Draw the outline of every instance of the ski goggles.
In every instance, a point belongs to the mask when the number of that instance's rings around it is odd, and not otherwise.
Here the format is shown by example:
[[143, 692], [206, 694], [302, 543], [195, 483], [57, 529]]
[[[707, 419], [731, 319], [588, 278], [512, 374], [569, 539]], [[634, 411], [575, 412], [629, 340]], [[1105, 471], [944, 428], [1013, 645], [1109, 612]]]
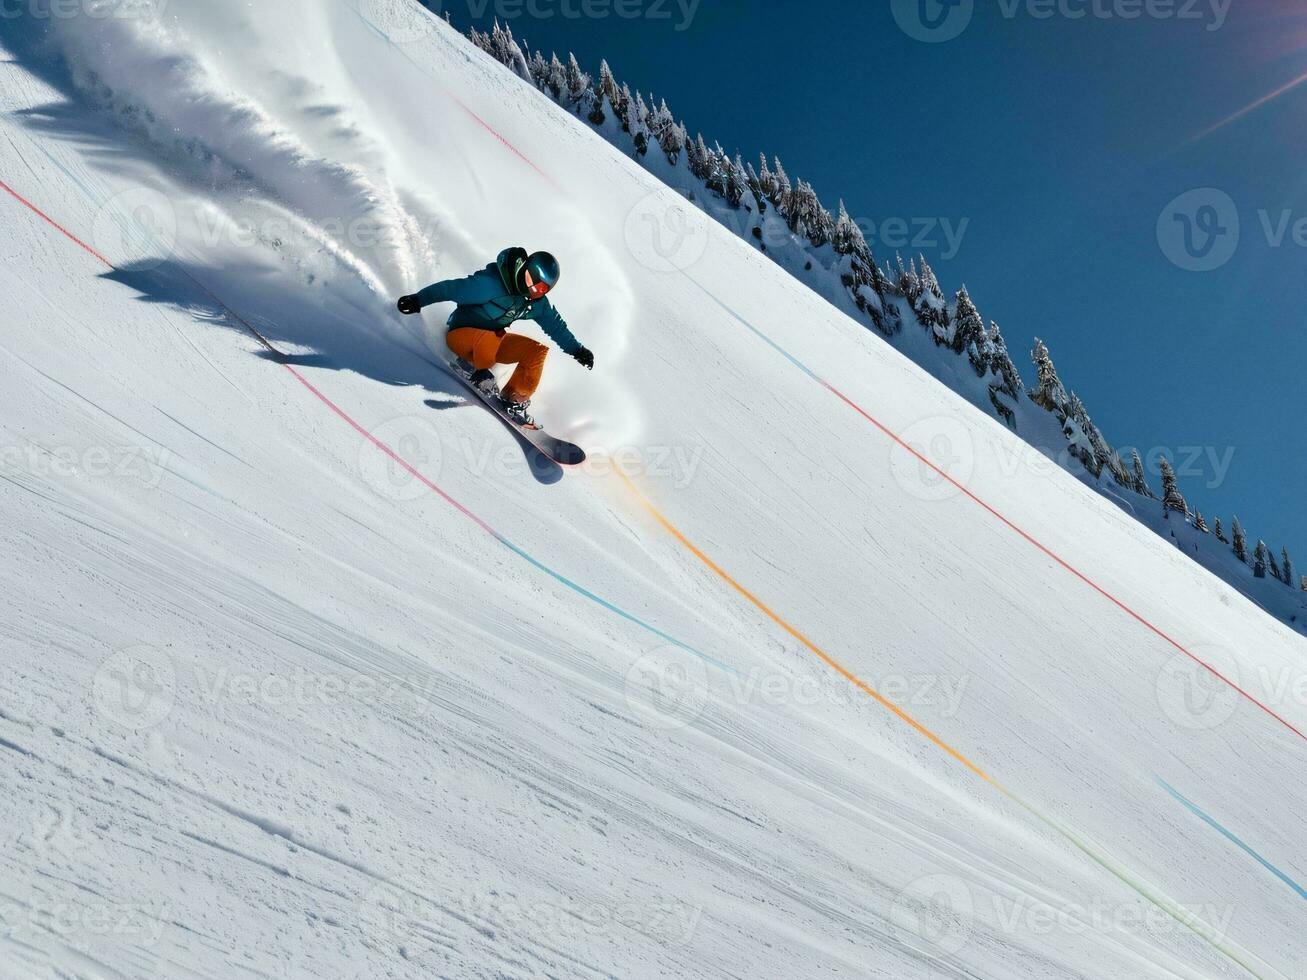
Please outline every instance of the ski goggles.
[[544, 297], [550, 291], [550, 284], [544, 281], [535, 281], [529, 270], [525, 270], [523, 274], [528, 297], [534, 300], [538, 300]]

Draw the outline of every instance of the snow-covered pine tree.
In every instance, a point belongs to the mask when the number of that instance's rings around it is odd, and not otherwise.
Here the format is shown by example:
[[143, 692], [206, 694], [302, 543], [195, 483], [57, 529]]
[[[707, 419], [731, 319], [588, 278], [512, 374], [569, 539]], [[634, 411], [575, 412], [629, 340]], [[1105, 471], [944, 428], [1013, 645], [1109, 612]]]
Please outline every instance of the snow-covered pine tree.
[[793, 188], [790, 180], [779, 158], [776, 156], [774, 170], [775, 196], [772, 202], [776, 208], [778, 214], [788, 222], [793, 195]]
[[469, 38], [473, 44], [486, 53], [492, 55], [494, 54], [489, 35], [480, 31], [475, 26], [469, 30]]
[[813, 201], [815, 208], [812, 222], [809, 227], [809, 239], [815, 247], [821, 247], [829, 243], [834, 232], [834, 218], [832, 214], [821, 202], [814, 189], [810, 187], [813, 195]]
[[487, 54], [494, 55], [493, 49], [489, 35], [484, 33], [474, 27], [469, 30], [469, 38], [472, 43]]
[[508, 67], [521, 78], [531, 82], [532, 76], [525, 55], [514, 37], [510, 27], [506, 25], [502, 26], [496, 18], [490, 39], [491, 45], [490, 54]]
[[602, 105], [605, 100], [620, 121], [625, 110], [622, 100], [622, 91], [615, 78], [607, 61], [601, 61], [597, 90], [600, 100], [597, 109], [598, 119], [591, 117], [591, 122], [596, 125], [601, 125], [604, 121], [602, 109]]
[[[748, 190], [748, 178], [741, 158], [738, 153], [733, 160], [727, 160], [726, 171], [726, 198], [731, 207], [739, 209]], [[726, 159], [724, 153], [722, 159]]]
[[713, 170], [713, 161], [712, 156], [700, 133], [696, 138], [687, 144], [687, 165], [691, 173], [697, 178], [706, 182], [711, 178]]
[[1267, 556], [1271, 574], [1274, 578], [1280, 581], [1286, 581], [1281, 574], [1280, 567], [1273, 553], [1273, 549], [1267, 548]]
[[[1069, 406], [1069, 396], [1058, 375], [1047, 346], [1037, 337], [1031, 355], [1037, 370], [1037, 388], [1029, 394], [1031, 399], [1037, 404], [1065, 420]], [[1137, 469], [1142, 475], [1142, 463]]]
[[751, 162], [745, 166], [746, 179], [750, 191], [757, 203], [759, 215], [766, 212], [766, 199], [761, 180]]
[[1282, 547], [1282, 559], [1283, 581], [1292, 587], [1294, 580], [1294, 565], [1290, 557], [1286, 547]]
[[591, 78], [589, 74], [582, 71], [574, 54], [570, 52], [568, 62], [565, 71], [565, 107], [575, 111], [580, 110], [589, 111], [589, 106], [584, 105], [586, 95], [592, 91]]
[[542, 52], [538, 50], [531, 53], [528, 59], [528, 66], [533, 80], [537, 88], [542, 91], [546, 90], [550, 67], [549, 63], [544, 57]]
[[896, 284], [898, 292], [908, 301], [911, 307], [915, 309], [922, 293], [921, 281], [915, 266], [915, 260], [910, 260], [906, 267], [902, 260], [901, 254], [896, 253], [897, 269]]
[[773, 207], [777, 206], [780, 196], [780, 185], [775, 174], [769, 165], [765, 154], [760, 154], [759, 186], [763, 196]]
[[1093, 476], [1097, 477], [1101, 475], [1102, 466], [1095, 451], [1094, 443], [1090, 436], [1093, 425], [1081, 400], [1077, 394], [1072, 392], [1063, 429], [1068, 442], [1068, 451], [1074, 458], [1078, 459]]
[[1211, 534], [1210, 530], [1201, 512], [1202, 511], [1195, 511], [1194, 518], [1194, 527], [1200, 532], [1204, 534]]
[[1302, 577], [1301, 587], [1303, 592], [1307, 592], [1307, 574]]
[[1148, 483], [1143, 463], [1137, 449], [1132, 451], [1132, 471], [1133, 489], [1141, 495], [1153, 499], [1157, 498]]
[[839, 255], [847, 257], [847, 271], [842, 277], [843, 284], [852, 292], [858, 308], [869, 315], [877, 329], [888, 336], [896, 335], [902, 327], [897, 307], [887, 304], [888, 285], [860, 226], [849, 215], [842, 199], [832, 231], [832, 246]]
[[1119, 453], [1113, 450], [1108, 460], [1108, 468], [1115, 482], [1120, 486], [1127, 489], [1133, 489], [1133, 479]]
[[1176, 475], [1168, 459], [1162, 457], [1160, 464], [1163, 493], [1162, 505], [1164, 517], [1169, 515], [1173, 511], [1183, 516], [1188, 516], [1187, 503], [1179, 490]]
[[955, 309], [953, 320], [951, 347], [957, 354], [966, 351], [974, 344], [978, 349], [986, 339], [984, 322], [969, 294], [967, 288], [964, 284], [955, 295]]
[[897, 289], [890, 280], [886, 271], [877, 263], [868, 246], [867, 258], [877, 292], [885, 297], [897, 294]]
[[635, 108], [634, 104], [635, 100], [628, 84], [623, 83], [620, 90], [619, 100], [614, 107], [624, 132], [634, 135], [630, 123]]
[[1002, 380], [999, 390], [1015, 401], [1024, 389], [1024, 383], [1012, 360], [998, 324], [991, 321], [989, 334], [991, 354], [991, 367]]
[[690, 140], [689, 139], [688, 130], [683, 122], [678, 122], [673, 130], [675, 142], [680, 144], [675, 150], [675, 157], [672, 150], [665, 148], [669, 155], [669, 159], [674, 165], [679, 157], [681, 150], [688, 149]]
[[1018, 399], [1023, 385], [1009, 354], [998, 324], [991, 321], [982, 352], [970, 359], [981, 378], [991, 371], [998, 379], [996, 383], [992, 381], [987, 388], [991, 405], [1008, 426], [1015, 431], [1017, 426], [1014, 404]]
[[597, 127], [603, 125], [607, 118], [603, 108], [606, 99], [597, 89], [587, 97], [587, 101], [589, 108], [586, 117], [591, 124]]
[[1112, 458], [1116, 455], [1114, 451], [1101, 432], [1086, 413], [1087, 433], [1090, 442], [1091, 450], [1095, 455], [1100, 471], [1105, 468], [1110, 468]]
[[650, 151], [650, 145], [654, 138], [654, 132], [650, 127], [652, 113], [643, 95], [638, 90], [635, 94], [635, 102], [631, 104], [630, 119], [626, 119], [631, 128], [631, 136], [635, 141], [635, 152], [641, 157]]
[[665, 100], [655, 103], [652, 94], [650, 99], [653, 104], [649, 111], [648, 124], [651, 139], [662, 146], [670, 131], [674, 129], [676, 125], [675, 120], [667, 106]]
[[1231, 531], [1232, 539], [1232, 548], [1237, 558], [1242, 562], [1246, 564], [1249, 558], [1246, 535], [1236, 515], [1232, 519]]
[[706, 182], [709, 189], [715, 194], [723, 198], [726, 197], [729, 178], [729, 160], [718, 143], [715, 148], [709, 149], [710, 172]]
[[833, 229], [833, 222], [830, 215], [822, 205], [812, 185], [799, 178], [794, 187], [791, 207], [787, 216], [788, 225], [795, 234], [806, 238], [816, 247], [826, 244]]
[[951, 346], [953, 335], [953, 326], [949, 315], [948, 304], [933, 269], [924, 256], [919, 256], [920, 265], [921, 294], [915, 309], [919, 320], [924, 328], [931, 332], [937, 344], [944, 346]]
[[857, 253], [857, 243], [860, 241], [864, 250], [866, 246], [865, 237], [860, 229], [848, 214], [844, 201], [840, 199], [831, 239], [832, 247], [837, 254], [847, 256]]
[[566, 69], [554, 52], [551, 57], [544, 80], [548, 92], [556, 101], [561, 103], [567, 90], [567, 74]]
[[1221, 519], [1217, 517], [1214, 524], [1214, 535], [1218, 541], [1225, 543], [1229, 543], [1223, 528]]
[[1253, 564], [1254, 576], [1257, 578], [1265, 578], [1267, 570], [1268, 549], [1263, 541], [1259, 540], [1253, 555]]
[[627, 120], [627, 127], [635, 143], [636, 156], [643, 157], [648, 153], [651, 137], [651, 132], [649, 126], [650, 112], [642, 94], [637, 92], [634, 99], [629, 105]]

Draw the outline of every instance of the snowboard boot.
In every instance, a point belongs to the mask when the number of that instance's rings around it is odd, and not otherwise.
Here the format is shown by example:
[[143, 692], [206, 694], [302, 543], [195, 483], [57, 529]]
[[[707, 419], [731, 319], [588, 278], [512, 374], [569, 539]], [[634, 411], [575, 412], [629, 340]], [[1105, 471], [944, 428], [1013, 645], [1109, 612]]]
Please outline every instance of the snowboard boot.
[[502, 408], [509, 419], [523, 428], [530, 429], [539, 429], [538, 425], [527, 410], [530, 403], [529, 399], [522, 401], [515, 401], [501, 394], [500, 399]]
[[[470, 370], [468, 378], [470, 384], [488, 398], [495, 398], [501, 395], [494, 374], [488, 369]], [[471, 369], [473, 365], [468, 364], [467, 368]]]

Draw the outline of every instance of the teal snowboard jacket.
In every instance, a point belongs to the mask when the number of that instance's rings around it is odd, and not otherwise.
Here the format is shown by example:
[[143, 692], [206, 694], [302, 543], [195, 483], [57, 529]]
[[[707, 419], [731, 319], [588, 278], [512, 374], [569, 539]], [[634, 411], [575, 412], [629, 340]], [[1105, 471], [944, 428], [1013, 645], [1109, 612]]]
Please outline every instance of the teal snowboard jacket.
[[510, 249], [500, 254], [499, 259], [469, 277], [438, 282], [424, 288], [417, 294], [421, 308], [440, 302], [452, 302], [458, 305], [447, 320], [449, 328], [470, 327], [492, 331], [503, 331], [519, 319], [534, 320], [540, 325], [544, 333], [566, 353], [572, 355], [582, 348], [563, 318], [547, 298], [534, 300], [520, 294], [510, 284], [501, 270], [509, 252], [515, 250]]

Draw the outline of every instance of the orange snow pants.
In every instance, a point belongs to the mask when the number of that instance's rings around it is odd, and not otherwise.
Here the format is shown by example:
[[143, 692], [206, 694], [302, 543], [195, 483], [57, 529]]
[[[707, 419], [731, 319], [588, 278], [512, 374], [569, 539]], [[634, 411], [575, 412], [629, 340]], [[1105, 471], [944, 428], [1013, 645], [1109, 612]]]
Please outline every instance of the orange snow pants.
[[511, 333], [504, 333], [471, 327], [449, 329], [446, 339], [449, 349], [479, 370], [488, 369], [497, 364], [517, 364], [516, 368], [502, 392], [509, 400], [524, 402], [531, 398], [540, 383], [548, 351], [546, 346], [529, 337]]

